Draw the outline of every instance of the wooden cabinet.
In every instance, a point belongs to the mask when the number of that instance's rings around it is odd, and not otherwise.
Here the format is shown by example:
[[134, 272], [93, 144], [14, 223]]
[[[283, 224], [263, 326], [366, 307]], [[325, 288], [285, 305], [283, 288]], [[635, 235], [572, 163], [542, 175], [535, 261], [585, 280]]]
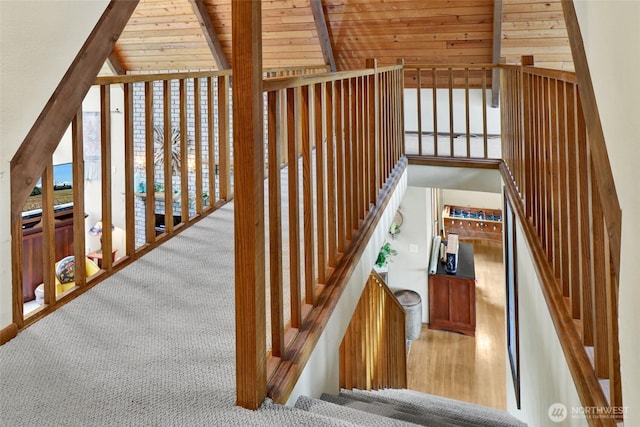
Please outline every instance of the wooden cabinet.
[[439, 263], [436, 273], [429, 275], [429, 329], [452, 331], [474, 336], [476, 327], [475, 276], [473, 256], [473, 245], [466, 243], [460, 243], [457, 274], [447, 274], [444, 270], [444, 265]]
[[[22, 269], [23, 275], [23, 303], [35, 299], [34, 291], [36, 287], [43, 282], [43, 239], [42, 226], [39, 221], [34, 225], [27, 222], [23, 221], [24, 226], [29, 228], [23, 228], [23, 265]], [[73, 254], [73, 214], [72, 211], [55, 216], [55, 260], [59, 260], [65, 257]]]
[[501, 210], [453, 206], [445, 205], [443, 213], [443, 222], [445, 237], [450, 233], [458, 234], [460, 239], [488, 239], [502, 242], [502, 214]]

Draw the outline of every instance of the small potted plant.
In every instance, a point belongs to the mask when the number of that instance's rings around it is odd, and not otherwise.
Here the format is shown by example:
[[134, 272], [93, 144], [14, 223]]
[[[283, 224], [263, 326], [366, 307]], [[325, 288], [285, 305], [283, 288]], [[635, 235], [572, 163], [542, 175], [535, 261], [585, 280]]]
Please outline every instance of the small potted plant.
[[377, 260], [374, 265], [374, 270], [379, 274], [386, 280], [386, 276], [388, 271], [388, 264], [392, 261], [390, 257], [397, 255], [397, 251], [391, 248], [390, 243], [386, 242], [381, 248], [378, 254]]

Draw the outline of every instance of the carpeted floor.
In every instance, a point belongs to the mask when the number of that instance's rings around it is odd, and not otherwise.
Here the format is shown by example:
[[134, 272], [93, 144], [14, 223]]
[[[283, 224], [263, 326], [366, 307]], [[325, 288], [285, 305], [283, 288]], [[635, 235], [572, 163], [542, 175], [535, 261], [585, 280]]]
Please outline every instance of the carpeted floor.
[[252, 412], [235, 406], [235, 357], [233, 255], [233, 204], [230, 203], [52, 314], [21, 332], [17, 338], [0, 347], [0, 426], [259, 426], [344, 425], [339, 421], [306, 412], [267, 403], [258, 411]]

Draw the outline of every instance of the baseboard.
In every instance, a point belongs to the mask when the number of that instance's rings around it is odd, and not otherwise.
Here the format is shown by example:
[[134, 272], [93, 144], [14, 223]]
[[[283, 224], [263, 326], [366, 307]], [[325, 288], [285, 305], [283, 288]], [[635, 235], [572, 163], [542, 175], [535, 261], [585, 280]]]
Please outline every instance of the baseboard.
[[0, 345], [2, 345], [9, 341], [17, 336], [18, 331], [18, 327], [15, 323], [11, 323], [0, 331]]

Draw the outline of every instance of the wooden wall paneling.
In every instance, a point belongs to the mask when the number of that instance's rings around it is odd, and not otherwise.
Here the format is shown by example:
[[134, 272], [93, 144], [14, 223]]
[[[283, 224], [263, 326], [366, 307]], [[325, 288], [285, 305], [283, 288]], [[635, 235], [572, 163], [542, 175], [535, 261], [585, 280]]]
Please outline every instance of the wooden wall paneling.
[[335, 142], [336, 176], [336, 203], [337, 253], [342, 255], [345, 251], [346, 240], [345, 221], [345, 191], [344, 187], [345, 183], [344, 126], [343, 120], [344, 116], [343, 114], [344, 104], [342, 82], [339, 80], [334, 83], [335, 91], [335, 133], [336, 137]]
[[217, 93], [218, 105], [218, 132], [219, 154], [219, 168], [220, 190], [220, 199], [227, 201], [233, 199], [233, 193], [231, 189], [231, 154], [229, 132], [229, 107], [230, 79], [228, 75], [218, 77], [218, 89]]
[[[237, 405], [250, 409], [258, 409], [266, 395], [266, 351], [265, 260], [264, 183], [263, 92], [261, 34], [261, 3], [232, 0], [232, 16], [233, 50], [232, 67], [234, 71], [233, 106], [234, 125], [233, 130], [234, 152], [240, 152], [243, 156], [234, 156], [235, 203], [234, 212], [234, 232], [236, 241], [243, 243], [235, 245], [236, 371]], [[228, 96], [222, 98], [221, 104], [228, 105]], [[289, 202], [296, 205], [295, 199]]]
[[193, 112], [194, 116], [194, 153], [195, 159], [194, 163], [195, 183], [195, 205], [196, 215], [201, 215], [203, 211], [203, 169], [202, 162], [203, 158], [202, 151], [202, 123], [201, 100], [201, 80], [198, 78], [193, 78], [193, 90], [194, 108]]
[[[112, 215], [112, 175], [111, 158], [112, 154], [111, 127], [111, 97], [109, 85], [102, 85], [100, 88], [100, 96], [101, 102], [100, 109], [101, 155], [101, 166], [102, 216], [101, 220], [103, 225], [101, 240], [101, 248], [104, 254], [108, 254], [112, 253], [113, 242], [112, 237], [112, 228], [113, 224]], [[103, 256], [102, 264], [101, 268], [109, 272], [112, 268], [113, 259], [109, 256]]]
[[[125, 182], [125, 234], [126, 232], [125, 246], [126, 256], [130, 258], [134, 256], [136, 248], [135, 211], [135, 192], [140, 191], [135, 187], [135, 156], [133, 147], [134, 143], [133, 97], [134, 87], [133, 83], [123, 84], [124, 98], [124, 128]], [[81, 233], [74, 231], [75, 235], [84, 235], [84, 229]], [[76, 253], [84, 253], [84, 250], [80, 251], [76, 249]], [[74, 212], [74, 219], [80, 212]], [[84, 172], [77, 171], [82, 176], [84, 176]], [[76, 198], [74, 194], [74, 207]], [[74, 189], [77, 184], [74, 183]]]
[[310, 137], [310, 129], [311, 125], [310, 114], [310, 101], [309, 86], [303, 86], [300, 91], [299, 111], [301, 128], [302, 160], [303, 198], [303, 216], [304, 242], [303, 246], [304, 252], [304, 266], [305, 302], [311, 305], [315, 305], [315, 290], [316, 278], [314, 262], [315, 258], [315, 241], [313, 233], [315, 228], [313, 209], [313, 194], [314, 182], [312, 162], [312, 141]]
[[298, 169], [298, 145], [296, 139], [298, 135], [296, 131], [296, 121], [299, 120], [299, 114], [296, 113], [299, 102], [296, 95], [296, 89], [291, 88], [287, 90], [287, 134], [288, 142], [287, 144], [289, 152], [288, 157], [290, 160], [287, 167], [288, 177], [289, 233], [290, 298], [291, 320], [291, 328], [300, 328], [302, 324], [302, 318], [300, 274], [300, 227]]
[[594, 310], [594, 368], [597, 376], [601, 378], [609, 378], [609, 338], [607, 320], [607, 295], [606, 282], [610, 279], [605, 268], [605, 232], [603, 215], [602, 202], [596, 183], [597, 178], [592, 164], [591, 173], [592, 222], [591, 227], [591, 265], [593, 278], [592, 299]]
[[318, 284], [326, 284], [327, 263], [326, 258], [326, 243], [327, 239], [326, 232], [327, 228], [325, 210], [326, 203], [325, 190], [325, 147], [323, 127], [323, 117], [325, 110], [324, 88], [322, 83], [316, 83], [314, 89], [314, 123], [315, 129], [314, 133], [315, 141], [316, 171], [316, 215], [317, 235], [316, 239], [317, 251], [317, 278]]
[[[174, 229], [173, 194], [173, 176], [174, 172], [173, 167], [174, 158], [173, 153], [173, 145], [172, 106], [172, 80], [167, 79], [163, 81], [163, 141], [162, 149], [164, 192], [164, 213], [165, 233], [172, 234]], [[180, 129], [180, 139], [182, 136], [182, 129]], [[183, 187], [180, 192], [184, 192]], [[185, 221], [183, 217], [181, 221]]]
[[44, 292], [44, 305], [52, 305], [56, 303], [55, 274], [55, 233], [54, 216], [53, 163], [51, 158], [45, 167], [42, 177], [42, 244], [43, 256], [42, 261]]
[[[155, 194], [154, 189], [155, 181], [154, 142], [154, 116], [152, 113], [154, 110], [154, 92], [153, 83], [149, 81], [145, 83], [145, 162], [146, 180], [145, 184], [146, 190], [145, 217], [145, 222], [146, 242], [151, 243], [155, 241]], [[173, 221], [170, 221], [166, 226], [173, 225]]]
[[[84, 183], [84, 167], [83, 126], [82, 109], [81, 107], [72, 122], [72, 162], [73, 172], [72, 176], [73, 194], [73, 236], [85, 236], [85, 216]], [[84, 238], [73, 238], [73, 253], [76, 272], [75, 277], [75, 285], [81, 288], [86, 285], [86, 251]], [[126, 102], [128, 93], [125, 86], [125, 108], [128, 106]], [[131, 179], [133, 179], [133, 171], [131, 171]], [[129, 191], [131, 197], [133, 197], [133, 192]], [[127, 118], [125, 109], [125, 121]]]
[[334, 268], [337, 264], [337, 224], [336, 201], [336, 166], [335, 168], [336, 155], [334, 121], [334, 114], [335, 110], [334, 103], [334, 84], [328, 81], [325, 85], [325, 122], [326, 130], [325, 135], [326, 139], [327, 197], [327, 232], [328, 236], [327, 245], [327, 260], [329, 268]]
[[[207, 85], [207, 115], [207, 133], [208, 161], [207, 165], [209, 178], [208, 183], [208, 189], [210, 204], [212, 207], [219, 200], [216, 194], [216, 180], [217, 182], [216, 173], [216, 165], [220, 166], [216, 159], [215, 129], [214, 116], [215, 116], [214, 109], [215, 109], [214, 98], [217, 94], [217, 90], [215, 93], [213, 87], [214, 77], [206, 77]], [[221, 169], [218, 169], [218, 174], [221, 174]], [[217, 144], [218, 148], [221, 144]], [[223, 190], [221, 186], [219, 190]]]
[[271, 315], [271, 353], [273, 357], [283, 357], [285, 346], [283, 312], [284, 308], [283, 301], [282, 233], [281, 210], [281, 183], [280, 152], [282, 145], [278, 139], [283, 136], [278, 133], [279, 92], [271, 91], [268, 95], [267, 105], [268, 111], [268, 147], [269, 223], [269, 243], [270, 247], [269, 254], [270, 289]]

